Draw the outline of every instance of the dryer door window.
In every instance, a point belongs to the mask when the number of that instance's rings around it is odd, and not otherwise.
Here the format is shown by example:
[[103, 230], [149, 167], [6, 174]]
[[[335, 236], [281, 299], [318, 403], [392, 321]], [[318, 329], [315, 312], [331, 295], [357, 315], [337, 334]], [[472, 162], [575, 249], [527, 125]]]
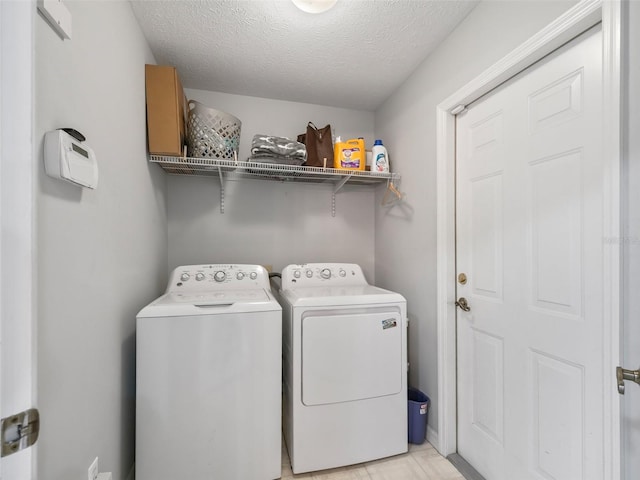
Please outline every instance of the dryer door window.
[[333, 314], [329, 312], [311, 312], [302, 318], [302, 402], [306, 405], [319, 405], [351, 401], [397, 394], [401, 388], [404, 363], [402, 359], [402, 336], [404, 329], [402, 324], [400, 312], [387, 310], [368, 313], [346, 314]]

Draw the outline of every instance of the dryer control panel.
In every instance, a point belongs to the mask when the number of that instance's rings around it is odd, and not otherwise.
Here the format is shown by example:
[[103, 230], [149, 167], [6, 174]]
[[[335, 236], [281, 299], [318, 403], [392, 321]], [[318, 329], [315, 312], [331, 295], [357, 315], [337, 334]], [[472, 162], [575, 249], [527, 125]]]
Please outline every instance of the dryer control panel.
[[361, 268], [358, 264], [335, 263], [310, 263], [306, 264], [301, 264], [289, 265], [282, 270], [282, 288], [301, 287], [355, 285], [368, 285]]
[[270, 284], [267, 270], [259, 265], [231, 264], [209, 264], [205, 265], [194, 265], [177, 267], [172, 272], [166, 293], [175, 292], [195, 292], [229, 290], [262, 288], [270, 290]]

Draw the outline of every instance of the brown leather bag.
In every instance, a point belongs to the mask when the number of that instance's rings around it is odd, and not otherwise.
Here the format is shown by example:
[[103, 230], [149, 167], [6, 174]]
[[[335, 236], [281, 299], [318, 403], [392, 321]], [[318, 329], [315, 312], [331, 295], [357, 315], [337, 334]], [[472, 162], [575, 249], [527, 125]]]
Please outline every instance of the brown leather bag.
[[319, 130], [312, 122], [308, 122], [306, 134], [302, 134], [298, 136], [298, 141], [305, 144], [307, 152], [307, 158], [305, 166], [333, 168], [334, 154], [331, 126], [329, 124]]

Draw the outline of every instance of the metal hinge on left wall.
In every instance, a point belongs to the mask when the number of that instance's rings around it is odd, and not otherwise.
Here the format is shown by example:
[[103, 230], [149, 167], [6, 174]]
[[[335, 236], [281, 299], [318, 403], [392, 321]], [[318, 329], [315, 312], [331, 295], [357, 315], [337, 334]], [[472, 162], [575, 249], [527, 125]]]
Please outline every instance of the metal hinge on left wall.
[[39, 434], [39, 413], [37, 409], [32, 408], [16, 414], [1, 419], [0, 431], [1, 439], [1, 457], [7, 456], [32, 446], [37, 441]]

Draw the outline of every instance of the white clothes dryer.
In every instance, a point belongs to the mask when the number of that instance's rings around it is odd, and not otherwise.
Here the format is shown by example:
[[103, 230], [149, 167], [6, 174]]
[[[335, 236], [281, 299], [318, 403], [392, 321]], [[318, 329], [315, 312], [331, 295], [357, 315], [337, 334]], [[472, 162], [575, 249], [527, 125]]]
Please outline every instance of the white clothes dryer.
[[140, 480], [210, 479], [239, 480], [271, 480], [281, 477], [281, 308], [271, 292], [268, 274], [263, 267], [254, 265], [195, 265], [176, 268], [172, 274], [165, 294], [140, 311], [137, 317], [136, 390], [136, 477]]
[[319, 264], [288, 265], [283, 271], [279, 288], [274, 291], [283, 308], [283, 428], [293, 472], [300, 473], [354, 464], [403, 453], [408, 450], [407, 425], [407, 377], [406, 300], [399, 294], [367, 284], [360, 266], [353, 264]]

